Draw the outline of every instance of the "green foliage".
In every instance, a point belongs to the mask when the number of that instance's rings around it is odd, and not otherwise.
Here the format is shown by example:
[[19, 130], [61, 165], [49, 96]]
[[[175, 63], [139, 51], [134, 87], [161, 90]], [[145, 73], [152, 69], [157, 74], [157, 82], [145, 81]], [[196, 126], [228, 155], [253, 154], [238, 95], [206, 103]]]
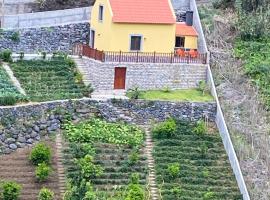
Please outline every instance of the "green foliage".
[[139, 184], [139, 178], [138, 174], [135, 173], [134, 175], [133, 173], [130, 179], [130, 184], [129, 184], [127, 189], [128, 191], [127, 190], [127, 195], [125, 199], [126, 200], [144, 200], [145, 198], [145, 192], [142, 186], [140, 185]]
[[54, 192], [49, 189], [45, 188], [42, 188], [39, 193], [38, 198], [38, 200], [54, 200]]
[[157, 138], [169, 138], [174, 136], [176, 132], [176, 123], [174, 119], [172, 118], [170, 118], [165, 121], [160, 123], [156, 126], [153, 128], [152, 132], [154, 137]]
[[215, 199], [215, 193], [213, 192], [206, 192], [203, 197], [203, 200], [211, 200]]
[[93, 189], [92, 185], [88, 182], [86, 185], [86, 190], [87, 190], [83, 199], [84, 200], [96, 200], [97, 198], [96, 194]]
[[206, 82], [207, 81], [199, 81], [198, 87], [199, 91], [201, 91], [204, 96], [206, 93], [207, 92], [209, 92], [209, 88]]
[[11, 64], [10, 66], [13, 70], [14, 74], [20, 82], [27, 94], [32, 101], [45, 101], [63, 99], [68, 99], [81, 98], [85, 96], [88, 96], [91, 88], [87, 87], [81, 82], [80, 83], [76, 82], [76, 77], [77, 73], [76, 69], [74, 65], [70, 59], [66, 59], [63, 55], [50, 60], [40, 59], [42, 60], [21, 60]]
[[175, 198], [180, 198], [182, 193], [182, 192], [181, 188], [174, 186], [170, 191], [173, 195]]
[[18, 32], [13, 32], [11, 36], [10, 35], [10, 39], [14, 42], [19, 42], [20, 40], [20, 33]]
[[65, 130], [65, 134], [70, 142], [76, 142], [84, 142], [83, 143], [96, 141], [115, 144], [124, 144], [132, 146], [137, 146], [142, 144], [144, 138], [144, 134], [141, 130], [134, 126], [117, 123], [109, 123], [105, 121], [96, 118], [80, 123], [75, 125], [75, 124], [68, 123], [64, 125]]
[[138, 150], [133, 150], [130, 155], [129, 154], [128, 161], [129, 165], [133, 165], [137, 163], [139, 159], [139, 157]]
[[139, 99], [139, 98], [141, 94], [142, 93], [138, 87], [134, 87], [136, 88], [130, 89], [128, 91], [128, 95], [130, 99]]
[[86, 155], [86, 156], [77, 160], [76, 163], [79, 167], [83, 178], [90, 179], [88, 178], [98, 177], [102, 175], [103, 173], [103, 168], [101, 166], [97, 165], [94, 164], [94, 161], [92, 156], [90, 155]]
[[20, 60], [23, 60], [25, 55], [25, 53], [24, 52], [20, 52], [20, 57], [19, 55]]
[[178, 163], [171, 163], [173, 164], [169, 164], [168, 167], [168, 173], [170, 177], [175, 178], [179, 175], [180, 169], [180, 164]]
[[193, 130], [195, 134], [196, 133], [198, 135], [203, 135], [207, 133], [207, 127], [204, 121], [202, 120], [201, 120], [197, 122], [196, 125]]
[[221, 9], [234, 8], [235, 2], [235, 0], [214, 0], [213, 3], [212, 2], [214, 8], [217, 9]]
[[49, 146], [48, 146], [44, 143], [38, 143], [32, 150], [29, 158], [32, 163], [37, 166], [37, 165], [42, 163], [49, 164], [49, 163], [51, 159], [51, 150]]
[[163, 88], [163, 92], [168, 93], [172, 92], [171, 91], [171, 89], [167, 86]]
[[42, 59], [44, 59], [45, 61], [47, 54], [46, 52], [42, 52], [41, 55], [42, 55]]
[[17, 101], [16, 96], [8, 95], [10, 96], [0, 96], [0, 106], [2, 106], [15, 105]]
[[43, 182], [47, 180], [50, 174], [50, 173], [52, 170], [50, 166], [47, 165], [49, 164], [43, 163], [39, 163], [37, 167], [36, 166], [35, 174], [38, 181]]
[[15, 182], [11, 181], [6, 181], [8, 182], [3, 182], [1, 185], [1, 196], [0, 196], [2, 200], [18, 200], [19, 198], [20, 193], [21, 189], [21, 186]]
[[11, 58], [12, 52], [12, 51], [8, 49], [1, 51], [0, 54], [0, 60], [1, 58], [4, 62], [8, 62], [12, 61], [12, 56]]

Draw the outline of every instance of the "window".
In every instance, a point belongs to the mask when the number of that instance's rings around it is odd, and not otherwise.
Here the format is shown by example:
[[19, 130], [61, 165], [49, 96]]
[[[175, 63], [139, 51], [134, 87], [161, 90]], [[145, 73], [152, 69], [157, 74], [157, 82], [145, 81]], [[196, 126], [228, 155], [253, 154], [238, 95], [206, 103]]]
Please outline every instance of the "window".
[[176, 47], [184, 47], [185, 45], [185, 37], [176, 37], [175, 46]]
[[141, 50], [142, 40], [142, 36], [137, 36], [133, 35], [132, 37], [131, 35], [130, 42], [130, 50], [133, 51], [139, 51]]
[[99, 21], [103, 21], [104, 10], [104, 6], [100, 5], [99, 8]]

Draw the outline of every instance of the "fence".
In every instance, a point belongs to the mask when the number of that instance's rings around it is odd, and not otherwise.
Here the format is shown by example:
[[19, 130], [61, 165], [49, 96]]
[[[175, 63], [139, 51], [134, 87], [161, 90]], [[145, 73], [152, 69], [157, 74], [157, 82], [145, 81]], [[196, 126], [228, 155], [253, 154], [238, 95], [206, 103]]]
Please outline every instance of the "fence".
[[88, 57], [103, 62], [117, 62], [121, 63], [122, 62], [145, 63], [185, 63], [190, 64], [188, 63], [201, 64], [206, 64], [207, 60], [207, 54], [199, 54], [194, 55], [187, 53], [183, 56], [179, 56], [174, 52], [168, 53], [146, 52], [126, 52], [118, 51], [120, 52], [106, 51], [100, 51], [96, 49], [94, 49], [86, 45], [79, 44], [75, 44], [73, 48], [73, 52], [72, 50], [73, 55], [79, 55]]
[[230, 163], [236, 178], [238, 186], [242, 195], [244, 200], [250, 200], [249, 194], [245, 183], [237, 157], [233, 146], [227, 126], [225, 121], [221, 107], [219, 101], [216, 91], [212, 74], [211, 70], [209, 65], [208, 64], [207, 76], [209, 87], [210, 85], [212, 95], [215, 97], [217, 104], [217, 108], [216, 123], [219, 130], [220, 135], [221, 135], [224, 146], [226, 151], [229, 158]]

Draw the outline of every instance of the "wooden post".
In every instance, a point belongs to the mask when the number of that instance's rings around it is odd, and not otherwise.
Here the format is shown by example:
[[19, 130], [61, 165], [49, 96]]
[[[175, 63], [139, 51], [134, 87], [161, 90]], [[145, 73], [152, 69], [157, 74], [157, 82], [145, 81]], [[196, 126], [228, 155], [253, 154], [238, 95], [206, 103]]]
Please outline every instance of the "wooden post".
[[173, 51], [171, 54], [171, 58], [170, 63], [173, 63]]
[[119, 63], [121, 63], [121, 55], [122, 53], [120, 49], [119, 58]]
[[97, 47], [94, 52], [95, 52], [95, 57], [94, 55], [96, 61], [97, 59]]
[[102, 50], [101, 59], [102, 63], [103, 62], [105, 61], [105, 57], [104, 50]]
[[139, 51], [137, 51], [137, 58], [136, 62], [138, 63], [138, 57]]
[[187, 62], [189, 65], [190, 61], [190, 54], [188, 54], [188, 58]]
[[156, 58], [155, 60], [156, 56], [156, 52], [154, 50], [154, 58], [153, 62], [155, 63], [155, 62]]

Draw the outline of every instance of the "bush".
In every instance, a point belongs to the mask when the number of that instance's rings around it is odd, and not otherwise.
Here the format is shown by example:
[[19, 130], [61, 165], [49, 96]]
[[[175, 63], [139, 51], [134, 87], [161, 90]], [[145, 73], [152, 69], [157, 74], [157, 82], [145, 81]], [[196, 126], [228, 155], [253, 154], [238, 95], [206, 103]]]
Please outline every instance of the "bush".
[[141, 185], [139, 185], [139, 175], [136, 173], [135, 173], [131, 175], [130, 180], [130, 184], [128, 186], [128, 190], [127, 195], [125, 199], [126, 200], [144, 200], [145, 198], [145, 192]]
[[213, 192], [206, 192], [203, 196], [203, 200], [211, 200], [215, 199], [215, 193]]
[[42, 59], [44, 59], [45, 61], [47, 54], [46, 52], [42, 52], [41, 55], [42, 53]]
[[209, 92], [209, 88], [206, 82], [207, 81], [199, 81], [198, 87], [199, 91], [201, 91], [204, 96], [206, 92]]
[[137, 150], [133, 150], [129, 156], [128, 157], [128, 161], [129, 165], [133, 165], [137, 163], [139, 159], [139, 155]]
[[19, 42], [20, 40], [20, 33], [18, 32], [14, 32], [10, 37], [10, 39], [14, 42]]
[[92, 156], [91, 155], [87, 155], [77, 160], [76, 163], [79, 167], [83, 177], [84, 178], [88, 179], [92, 177], [98, 177], [102, 175], [103, 173], [103, 168], [101, 166], [97, 165], [94, 164], [94, 161]]
[[207, 128], [205, 122], [201, 120], [197, 122], [195, 127], [193, 128], [193, 132], [199, 135], [203, 135], [207, 132]]
[[25, 53], [24, 52], [20, 52], [20, 57], [19, 55], [20, 60], [23, 60], [25, 55]]
[[168, 172], [170, 176], [174, 178], [178, 176], [180, 171], [180, 167], [179, 163], [172, 163], [174, 164], [169, 164], [167, 170], [168, 168]]
[[19, 198], [20, 193], [21, 189], [21, 186], [15, 182], [9, 181], [10, 182], [5, 182], [1, 185], [2, 195], [2, 199], [5, 200], [18, 200]]
[[12, 56], [12, 51], [8, 49], [4, 50], [0, 53], [0, 57], [4, 62], [8, 62], [12, 61], [12, 59], [11, 54]]
[[36, 168], [35, 175], [36, 173], [36, 179], [37, 177], [38, 181], [42, 182], [48, 179], [48, 175], [49, 177], [50, 173], [52, 170], [48, 165], [49, 164], [44, 163], [40, 163]]
[[154, 128], [152, 131], [154, 137], [157, 138], [169, 138], [173, 136], [174, 135], [175, 135], [177, 127], [176, 124], [175, 120], [171, 118], [167, 119], [166, 121], [159, 124], [155, 127]]
[[39, 193], [38, 198], [38, 200], [53, 200], [54, 198], [54, 192], [46, 188], [42, 188]]
[[15, 105], [17, 101], [16, 97], [12, 96], [2, 96], [4, 97], [0, 97], [0, 106], [2, 106]]
[[49, 163], [51, 159], [51, 151], [50, 147], [43, 143], [40, 143], [36, 145], [35, 146], [32, 151], [30, 155], [30, 161], [35, 165], [39, 165], [37, 164], [44, 163], [49, 164]]
[[140, 91], [138, 87], [134, 87], [136, 88], [130, 89], [129, 88], [128, 93], [130, 97], [130, 99], [139, 99], [140, 96], [142, 92]]

